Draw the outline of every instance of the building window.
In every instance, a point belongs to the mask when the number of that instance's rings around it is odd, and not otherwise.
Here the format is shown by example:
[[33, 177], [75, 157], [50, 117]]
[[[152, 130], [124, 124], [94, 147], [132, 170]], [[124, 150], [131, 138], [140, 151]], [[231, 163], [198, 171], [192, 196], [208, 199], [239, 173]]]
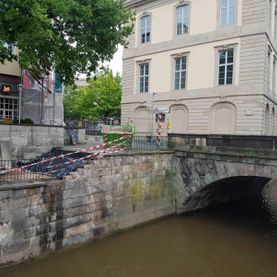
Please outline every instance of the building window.
[[189, 27], [189, 5], [181, 5], [176, 8], [176, 29], [177, 35], [182, 35], [188, 33]]
[[151, 21], [150, 15], [146, 15], [146, 16], [141, 17], [140, 21], [141, 35], [141, 43], [145, 43], [150, 42], [151, 33], [150, 30], [151, 28], [150, 23], [151, 25], [150, 19]]
[[235, 24], [236, 20], [236, 1], [238, 0], [220, 0], [220, 25], [223, 26]]
[[272, 50], [269, 46], [268, 48], [268, 52], [267, 65], [267, 77], [268, 91], [271, 91], [272, 89], [272, 69], [271, 71], [272, 65]]
[[15, 120], [18, 119], [18, 100], [16, 99], [4, 98], [0, 98], [0, 120], [7, 118]]
[[276, 63], [277, 57], [275, 56], [274, 55], [273, 62], [273, 83], [272, 87], [273, 85], [272, 92], [273, 90], [273, 95], [277, 96], [276, 95]]
[[181, 89], [185, 89], [186, 83], [186, 64], [187, 58], [185, 57], [175, 58], [175, 69], [174, 88], [177, 90]]
[[229, 85], [233, 83], [234, 60], [234, 49], [232, 48], [229, 49], [219, 50], [218, 55], [218, 60], [219, 58], [218, 65], [219, 63], [218, 78], [218, 85]]
[[274, 39], [276, 35], [276, 1], [274, 0], [269, 0], [269, 20], [270, 30], [273, 37]]
[[140, 75], [140, 93], [147, 93], [149, 89], [149, 63], [144, 63], [139, 65]]
[[275, 34], [273, 34], [276, 41], [277, 35], [277, 5], [275, 5], [274, 16], [274, 28], [273, 33]]

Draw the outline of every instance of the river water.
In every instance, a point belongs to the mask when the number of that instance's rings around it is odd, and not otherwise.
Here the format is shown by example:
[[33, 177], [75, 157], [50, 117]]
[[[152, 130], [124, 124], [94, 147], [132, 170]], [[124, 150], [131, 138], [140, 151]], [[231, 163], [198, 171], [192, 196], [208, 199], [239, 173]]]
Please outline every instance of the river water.
[[56, 277], [116, 276], [120, 277], [129, 276], [134, 277], [138, 276], [149, 277], [185, 276], [190, 277], [198, 276], [208, 277], [249, 276], [254, 277], [277, 276], [277, 204], [269, 203], [271, 198], [264, 194], [264, 198], [258, 197], [235, 202], [207, 210], [180, 216], [173, 216], [155, 221], [151, 223], [91, 243], [85, 246], [56, 254], [47, 258], [18, 266], [0, 272], [0, 276], [23, 277]]

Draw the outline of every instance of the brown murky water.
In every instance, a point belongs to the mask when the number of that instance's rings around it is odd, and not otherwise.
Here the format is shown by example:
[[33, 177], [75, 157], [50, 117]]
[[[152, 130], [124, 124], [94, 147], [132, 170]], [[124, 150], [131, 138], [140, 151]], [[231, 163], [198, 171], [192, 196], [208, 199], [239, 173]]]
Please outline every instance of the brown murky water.
[[0, 276], [23, 277], [56, 277], [116, 276], [120, 277], [129, 276], [155, 276], [159, 277], [166, 276], [186, 276], [190, 277], [197, 276], [225, 277], [232, 276], [252, 277], [277, 276], [277, 222], [274, 210], [277, 206], [271, 208], [268, 204], [266, 210], [262, 204], [253, 199], [250, 201], [234, 202], [230, 205], [223, 206], [183, 216], [172, 216], [110, 237], [106, 239], [97, 241], [83, 247], [63, 252], [45, 259], [22, 265], [0, 272]]

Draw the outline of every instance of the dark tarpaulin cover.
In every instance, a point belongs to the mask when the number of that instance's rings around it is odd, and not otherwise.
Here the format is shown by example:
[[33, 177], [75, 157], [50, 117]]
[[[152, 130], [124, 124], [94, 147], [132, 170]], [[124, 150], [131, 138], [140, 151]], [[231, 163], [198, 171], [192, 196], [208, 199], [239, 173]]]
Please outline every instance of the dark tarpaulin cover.
[[[91, 153], [82, 152], [78, 153], [75, 153], [65, 157], [56, 158], [56, 159], [41, 163], [37, 164], [33, 164], [38, 162], [70, 153], [74, 152], [63, 150], [65, 149], [53, 147], [49, 152], [37, 160], [30, 163], [18, 163], [17, 166], [24, 167], [24, 169], [35, 172], [46, 174], [58, 179], [61, 179], [66, 176], [71, 172], [75, 171], [79, 168], [83, 167], [85, 163], [88, 158], [87, 158]], [[90, 159], [94, 159], [91, 156]]]

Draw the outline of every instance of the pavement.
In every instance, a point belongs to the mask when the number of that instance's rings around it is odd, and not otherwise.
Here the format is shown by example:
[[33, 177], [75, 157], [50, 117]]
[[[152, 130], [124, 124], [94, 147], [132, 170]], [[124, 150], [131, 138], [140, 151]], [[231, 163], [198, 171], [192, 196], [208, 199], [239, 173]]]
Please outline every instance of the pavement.
[[[85, 142], [85, 144], [67, 145], [66, 145], [62, 148], [67, 151], [75, 151], [88, 148], [89, 147], [96, 146], [103, 143], [103, 138], [98, 136], [96, 137], [91, 136], [87, 136], [87, 138]], [[99, 150], [97, 149], [89, 152], [96, 152]]]

